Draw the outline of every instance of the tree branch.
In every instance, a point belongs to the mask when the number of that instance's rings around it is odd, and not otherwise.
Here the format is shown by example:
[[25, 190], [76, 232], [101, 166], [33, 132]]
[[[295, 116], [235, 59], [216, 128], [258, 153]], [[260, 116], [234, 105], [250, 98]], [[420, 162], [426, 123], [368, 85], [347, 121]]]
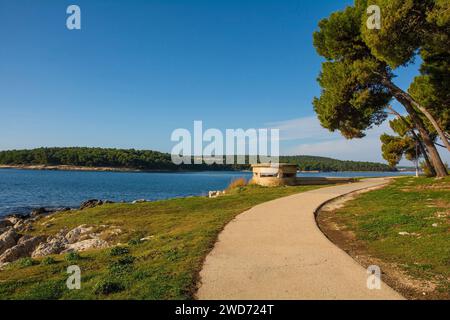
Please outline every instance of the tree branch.
[[444, 144], [448, 151], [450, 152], [450, 142], [438, 123], [427, 109], [418, 103], [406, 92], [397, 86], [390, 80], [385, 76], [383, 78], [383, 84], [389, 89], [390, 89], [393, 94], [397, 100], [401, 100], [406, 101], [413, 106], [422, 112], [425, 116], [431, 123], [437, 132]]

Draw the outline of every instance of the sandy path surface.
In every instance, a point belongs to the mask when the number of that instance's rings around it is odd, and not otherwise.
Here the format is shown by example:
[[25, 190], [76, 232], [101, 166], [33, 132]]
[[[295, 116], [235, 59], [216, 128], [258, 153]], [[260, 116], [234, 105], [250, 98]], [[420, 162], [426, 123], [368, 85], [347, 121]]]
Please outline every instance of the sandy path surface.
[[367, 188], [372, 188], [387, 183], [387, 179], [377, 178], [351, 184], [329, 187], [298, 194], [259, 205], [240, 215], [224, 228], [212, 252], [207, 257], [200, 275], [201, 279], [196, 298], [213, 300], [220, 299], [266, 300], [295, 299], [402, 299], [402, 296], [382, 282], [380, 290], [371, 290], [367, 288], [368, 272], [343, 251], [330, 242], [320, 230], [316, 223], [314, 213], [323, 203], [348, 193]]

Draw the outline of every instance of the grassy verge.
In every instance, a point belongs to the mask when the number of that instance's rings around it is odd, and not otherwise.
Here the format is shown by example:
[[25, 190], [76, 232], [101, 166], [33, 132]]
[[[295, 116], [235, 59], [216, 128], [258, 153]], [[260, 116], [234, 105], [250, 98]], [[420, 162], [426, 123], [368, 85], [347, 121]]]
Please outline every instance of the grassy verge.
[[345, 204], [342, 208], [329, 212], [320, 213], [319, 224], [329, 238], [364, 264], [379, 264], [382, 268], [384, 279], [408, 298], [419, 299], [450, 299], [450, 179], [438, 180], [426, 178], [399, 178], [385, 188], [360, 195]]
[[[270, 188], [247, 186], [231, 190], [226, 196], [210, 199], [203, 197], [196, 197], [137, 204], [111, 204], [87, 210], [59, 213], [51, 217], [51, 225], [46, 227], [39, 222], [35, 223], [35, 229], [32, 234], [53, 235], [64, 227], [73, 228], [83, 224], [94, 226], [107, 225], [115, 225], [123, 231], [116, 240], [123, 244], [118, 248], [86, 252], [79, 255], [56, 255], [49, 258], [19, 260], [0, 272], [0, 299], [193, 299], [198, 275], [205, 257], [211, 250], [219, 233], [227, 223], [240, 213], [260, 203], [316, 188], [309, 186]], [[69, 265], [78, 265], [82, 272], [81, 290], [67, 290], [65, 283], [68, 276], [66, 272]], [[140, 241], [146, 237], [149, 241]]]

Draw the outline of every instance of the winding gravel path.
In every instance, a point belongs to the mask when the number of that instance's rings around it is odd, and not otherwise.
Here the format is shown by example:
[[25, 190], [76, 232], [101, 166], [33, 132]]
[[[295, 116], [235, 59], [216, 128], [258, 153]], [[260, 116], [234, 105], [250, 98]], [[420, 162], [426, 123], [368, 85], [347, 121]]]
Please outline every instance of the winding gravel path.
[[319, 229], [316, 223], [314, 213], [324, 203], [335, 198], [358, 190], [375, 187], [388, 183], [386, 178], [369, 179], [356, 183], [323, 188], [279, 199], [259, 205], [241, 214], [225, 227], [212, 251], [207, 257], [200, 275], [201, 280], [197, 294], [198, 299], [216, 300], [221, 299], [265, 300], [324, 299], [403, 299], [401, 295], [382, 282], [381, 290], [368, 290], [367, 285], [368, 274], [366, 270], [343, 251], [330, 242]]

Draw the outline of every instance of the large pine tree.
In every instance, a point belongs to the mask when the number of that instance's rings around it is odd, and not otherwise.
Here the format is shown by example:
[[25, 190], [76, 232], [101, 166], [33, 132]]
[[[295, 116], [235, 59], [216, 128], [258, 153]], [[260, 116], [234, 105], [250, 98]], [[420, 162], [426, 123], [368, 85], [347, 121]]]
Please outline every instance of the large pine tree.
[[[378, 125], [387, 119], [389, 102], [395, 97], [405, 108], [415, 128], [421, 136], [432, 165], [439, 177], [447, 175], [447, 171], [441, 159], [420, 109], [421, 105], [415, 100], [413, 96], [399, 88], [393, 81], [395, 68], [408, 63], [407, 57], [398, 57], [397, 52], [404, 52], [396, 47], [404, 44], [395, 44], [395, 38], [399, 33], [392, 33], [392, 49], [387, 51], [386, 58], [382, 58], [383, 53], [377, 52], [374, 44], [369, 45], [373, 40], [368, 41], [368, 31], [364, 30], [367, 17], [366, 11], [369, 4], [364, 0], [356, 0], [355, 5], [334, 13], [330, 17], [319, 22], [319, 30], [314, 33], [314, 44], [318, 53], [327, 60], [323, 65], [321, 73], [318, 80], [322, 88], [321, 96], [313, 101], [314, 107], [323, 126], [333, 131], [338, 130], [347, 138], [359, 138], [364, 137], [365, 131], [374, 125]], [[375, 38], [385, 40], [390, 35], [386, 34]], [[411, 37], [410, 41], [419, 41], [415, 37]], [[375, 33], [380, 33], [380, 30], [370, 30]], [[423, 10], [431, 10], [426, 5]], [[405, 26], [404, 32], [410, 32]], [[426, 14], [419, 19], [426, 19]], [[382, 6], [385, 1], [379, 1]]]

